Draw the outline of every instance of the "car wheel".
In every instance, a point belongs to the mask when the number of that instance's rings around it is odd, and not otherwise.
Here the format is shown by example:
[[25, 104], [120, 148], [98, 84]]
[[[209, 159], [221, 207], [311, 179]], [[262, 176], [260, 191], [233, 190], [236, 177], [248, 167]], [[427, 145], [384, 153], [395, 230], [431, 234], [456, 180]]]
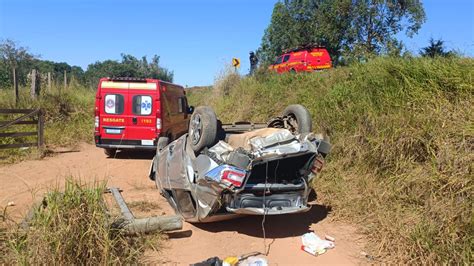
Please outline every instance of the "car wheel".
[[205, 147], [209, 147], [215, 143], [217, 134], [217, 120], [216, 115], [212, 108], [207, 106], [198, 106], [195, 110], [191, 117], [190, 122], [188, 133], [188, 139], [194, 152], [198, 152]]
[[308, 110], [303, 106], [298, 104], [293, 104], [295, 105], [289, 105], [283, 112], [283, 116], [288, 116], [290, 119], [290, 123], [296, 131], [295, 133], [299, 134], [302, 133], [308, 133], [312, 131], [312, 123], [311, 116]]
[[104, 152], [107, 157], [111, 158], [115, 156], [117, 149], [104, 149]]

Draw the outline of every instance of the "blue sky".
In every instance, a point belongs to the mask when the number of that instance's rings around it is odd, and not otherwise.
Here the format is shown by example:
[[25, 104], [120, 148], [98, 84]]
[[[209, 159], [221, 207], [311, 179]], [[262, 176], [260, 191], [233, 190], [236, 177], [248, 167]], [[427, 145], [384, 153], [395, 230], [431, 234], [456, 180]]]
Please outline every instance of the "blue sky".
[[[108, 59], [119, 59], [121, 53], [128, 53], [138, 57], [146, 55], [150, 58], [156, 53], [160, 56], [162, 65], [174, 71], [176, 83], [191, 86], [212, 84], [215, 78], [234, 57], [240, 58], [242, 62], [241, 73], [246, 73], [249, 69], [248, 52], [258, 48], [264, 31], [270, 20], [272, 9], [277, 0], [205, 0], [201, 1], [181, 0], [128, 0], [68, 0], [0, 0], [0, 39], [13, 39], [23, 46], [29, 47], [30, 51], [44, 59], [66, 62], [86, 68], [88, 64]], [[403, 37], [406, 47], [415, 54], [422, 47], [426, 46], [430, 37], [443, 39], [448, 49], [456, 49], [469, 56], [474, 56], [474, 0], [433, 0], [424, 2], [427, 21], [417, 35], [411, 39]]]

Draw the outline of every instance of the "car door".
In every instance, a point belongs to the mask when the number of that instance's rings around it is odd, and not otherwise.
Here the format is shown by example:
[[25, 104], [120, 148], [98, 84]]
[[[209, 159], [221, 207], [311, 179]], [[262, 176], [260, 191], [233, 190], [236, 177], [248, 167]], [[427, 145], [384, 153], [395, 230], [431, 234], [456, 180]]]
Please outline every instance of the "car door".
[[277, 73], [281, 73], [281, 70], [280, 69], [283, 58], [283, 56], [279, 56], [281, 57], [278, 57], [274, 64], [274, 69]]
[[188, 131], [189, 121], [189, 115], [187, 112], [187, 101], [182, 89], [178, 87], [174, 87], [172, 92], [167, 95], [167, 100], [169, 107], [169, 112], [170, 120], [168, 130], [171, 134], [174, 140], [179, 137]]
[[290, 70], [290, 66], [288, 60], [289, 62], [290, 56], [290, 54], [287, 54], [283, 56], [281, 67], [281, 72], [288, 72]]
[[189, 120], [190, 116], [188, 112], [188, 104], [186, 96], [183, 93], [178, 99], [178, 111], [180, 120], [179, 123], [179, 127], [177, 137], [182, 135], [186, 133], [188, 130], [189, 124]]
[[100, 134], [103, 139], [124, 139], [127, 122], [126, 121], [125, 115], [128, 99], [128, 86], [123, 86], [123, 84], [109, 81], [103, 81], [101, 85], [100, 102], [99, 106], [100, 110], [100, 114], [99, 118], [100, 124]]

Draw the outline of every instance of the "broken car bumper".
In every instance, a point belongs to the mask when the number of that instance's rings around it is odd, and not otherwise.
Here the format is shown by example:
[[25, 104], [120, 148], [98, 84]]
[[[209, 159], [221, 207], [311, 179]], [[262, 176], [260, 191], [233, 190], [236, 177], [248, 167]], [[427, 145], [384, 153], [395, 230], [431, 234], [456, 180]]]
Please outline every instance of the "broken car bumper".
[[277, 208], [265, 208], [267, 209], [259, 208], [247, 208], [233, 209], [229, 207], [226, 208], [227, 211], [233, 213], [245, 215], [275, 215], [288, 214], [305, 212], [309, 211], [311, 207], [309, 206], [303, 206], [299, 207], [287, 207], [279, 209]]
[[307, 194], [306, 190], [289, 193], [282, 193], [266, 195], [256, 195], [252, 193], [242, 193], [234, 195], [228, 203], [227, 211], [232, 213], [256, 215], [273, 215], [295, 213], [308, 211], [311, 208], [307, 206]]
[[156, 146], [152, 146], [136, 145], [123, 145], [105, 144], [96, 144], [96, 147], [110, 149], [125, 149], [144, 150], [156, 150]]

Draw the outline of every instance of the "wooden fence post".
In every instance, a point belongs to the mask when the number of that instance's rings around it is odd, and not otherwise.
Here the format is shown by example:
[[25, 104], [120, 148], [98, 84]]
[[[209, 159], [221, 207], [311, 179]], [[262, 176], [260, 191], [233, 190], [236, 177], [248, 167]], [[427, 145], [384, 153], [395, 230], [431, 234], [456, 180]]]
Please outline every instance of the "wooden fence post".
[[15, 105], [17, 105], [19, 101], [19, 97], [18, 84], [18, 79], [16, 71], [16, 70], [15, 66], [12, 71], [13, 71], [13, 81], [14, 93], [15, 101]]
[[42, 88], [42, 81], [41, 72], [37, 71], [36, 74], [37, 78], [36, 76], [36, 84], [35, 93], [37, 97], [40, 97]]
[[64, 70], [64, 89], [68, 88], [67, 87], [67, 77], [66, 70]]
[[39, 150], [42, 149], [42, 148], [44, 144], [44, 113], [42, 109], [39, 109], [38, 114], [38, 123], [37, 127], [38, 135], [37, 134], [38, 148]]
[[51, 72], [48, 72], [47, 77], [48, 82], [47, 80], [48, 83], [48, 92], [51, 92]]
[[37, 77], [36, 73], [36, 69], [33, 69], [30, 76], [31, 78], [31, 82], [30, 95], [32, 99], [35, 99], [36, 97], [36, 77]]

